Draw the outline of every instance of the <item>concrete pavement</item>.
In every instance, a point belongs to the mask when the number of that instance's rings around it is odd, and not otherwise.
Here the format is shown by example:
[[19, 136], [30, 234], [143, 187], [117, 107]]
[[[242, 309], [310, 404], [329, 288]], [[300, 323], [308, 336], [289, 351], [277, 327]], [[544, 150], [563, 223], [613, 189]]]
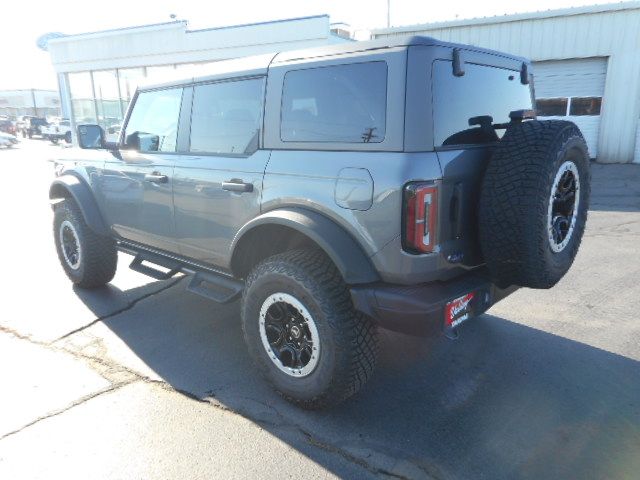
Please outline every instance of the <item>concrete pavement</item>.
[[53, 245], [47, 189], [53, 173], [46, 159], [61, 149], [37, 140], [23, 142], [15, 152], [0, 150], [0, 162], [6, 162], [10, 179], [0, 191], [3, 219], [4, 275], [0, 277], [0, 354], [3, 397], [0, 413], [0, 478], [271, 478], [378, 477], [423, 478], [636, 478], [640, 469], [640, 283], [640, 166], [594, 166], [594, 198], [587, 233], [574, 267], [556, 288], [546, 291], [521, 290], [463, 328], [460, 340], [453, 342], [443, 338], [424, 340], [384, 332], [379, 367], [375, 377], [356, 398], [328, 412], [304, 412], [282, 401], [255, 373], [242, 342], [237, 304], [220, 306], [186, 292], [184, 278], [158, 283], [127, 269], [128, 257], [121, 255], [119, 272], [110, 287], [89, 292], [73, 289], [58, 264]]

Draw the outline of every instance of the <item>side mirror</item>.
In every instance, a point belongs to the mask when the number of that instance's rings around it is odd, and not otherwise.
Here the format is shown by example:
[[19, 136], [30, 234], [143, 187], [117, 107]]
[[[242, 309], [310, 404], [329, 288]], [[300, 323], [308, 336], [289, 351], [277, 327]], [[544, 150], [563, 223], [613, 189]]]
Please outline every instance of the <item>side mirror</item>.
[[105, 148], [105, 137], [104, 130], [98, 125], [89, 124], [85, 125], [79, 125], [77, 129], [79, 148], [86, 149], [100, 149]]
[[160, 139], [158, 135], [142, 132], [136, 131], [128, 136], [127, 134], [125, 143], [127, 147], [142, 152], [155, 152], [159, 150], [159, 145]]

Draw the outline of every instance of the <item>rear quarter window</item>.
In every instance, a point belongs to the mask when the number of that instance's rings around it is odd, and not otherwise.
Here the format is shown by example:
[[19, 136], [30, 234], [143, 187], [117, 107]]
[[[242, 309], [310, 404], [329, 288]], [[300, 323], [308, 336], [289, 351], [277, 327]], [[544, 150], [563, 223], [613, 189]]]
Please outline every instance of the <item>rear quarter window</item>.
[[497, 130], [469, 124], [470, 119], [477, 117], [491, 117], [492, 123], [505, 123], [510, 121], [509, 114], [513, 110], [533, 109], [530, 85], [522, 85], [519, 72], [495, 67], [466, 63], [464, 67], [466, 73], [462, 76], [453, 76], [452, 61], [438, 60], [433, 63], [432, 77], [433, 101], [434, 143], [435, 147], [446, 146], [484, 144], [494, 142], [504, 134], [504, 130]]
[[348, 64], [289, 71], [285, 75], [282, 96], [280, 137], [285, 142], [381, 143], [385, 138], [386, 130], [387, 64], [383, 61]]

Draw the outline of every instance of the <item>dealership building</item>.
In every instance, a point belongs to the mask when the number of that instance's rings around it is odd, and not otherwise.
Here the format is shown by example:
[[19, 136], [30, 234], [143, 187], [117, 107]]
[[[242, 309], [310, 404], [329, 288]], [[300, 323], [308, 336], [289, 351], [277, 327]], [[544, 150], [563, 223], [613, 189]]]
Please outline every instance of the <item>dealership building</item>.
[[619, 3], [540, 12], [377, 29], [372, 32], [374, 39], [403, 35], [425, 35], [448, 41], [474, 45], [507, 52], [530, 58], [534, 64], [535, 89], [540, 119], [556, 118], [574, 121], [584, 133], [592, 156], [602, 162], [613, 163], [640, 162], [640, 2]]
[[[539, 118], [557, 118], [574, 121], [585, 135], [592, 156], [601, 162], [616, 163], [640, 162], [640, 1], [614, 4], [378, 29], [372, 31], [372, 37], [379, 38], [402, 35], [425, 35], [448, 41], [470, 44], [528, 57], [533, 61]], [[330, 24], [328, 15], [307, 17], [235, 26], [190, 30], [184, 21], [65, 36], [49, 40], [48, 49], [58, 78], [63, 115], [71, 117], [73, 123], [100, 123], [112, 137], [118, 131], [131, 96], [139, 82], [158, 82], [204, 74], [213, 63], [225, 59], [352, 41], [347, 28]]]
[[70, 117], [73, 125], [81, 123], [99, 123], [112, 139], [117, 135], [129, 102], [139, 83], [160, 82], [206, 74], [214, 62], [239, 57], [352, 41], [342, 24], [330, 25], [328, 15], [315, 16], [242, 25], [194, 30], [190, 30], [185, 21], [175, 21], [159, 24], [66, 36], [50, 39], [46, 45], [58, 78], [63, 115]]

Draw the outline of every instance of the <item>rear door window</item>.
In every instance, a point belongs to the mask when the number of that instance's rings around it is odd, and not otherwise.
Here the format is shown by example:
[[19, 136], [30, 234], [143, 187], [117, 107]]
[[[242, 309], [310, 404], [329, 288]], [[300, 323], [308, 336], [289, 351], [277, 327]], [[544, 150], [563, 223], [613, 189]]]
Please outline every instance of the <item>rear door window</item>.
[[[488, 126], [488, 120], [492, 123], [505, 123], [510, 121], [509, 112], [517, 110], [532, 109], [532, 97], [529, 85], [523, 85], [520, 80], [520, 72], [500, 68], [468, 63], [464, 65], [465, 75], [458, 77], [453, 75], [452, 61], [438, 60], [433, 63], [433, 97], [434, 143], [435, 147], [442, 146], [483, 144], [494, 142], [504, 134], [504, 130], [494, 130]], [[475, 118], [476, 125], [470, 125], [471, 120]]]
[[258, 147], [263, 101], [263, 79], [248, 79], [250, 80], [231, 81], [195, 86], [194, 93], [191, 121], [190, 151], [198, 153], [227, 154], [235, 154], [246, 155], [253, 153]]
[[384, 61], [369, 62], [321, 67], [287, 72], [284, 79], [281, 120], [281, 140], [287, 142], [379, 143], [384, 140], [386, 129], [387, 66]]
[[142, 152], [176, 152], [178, 126], [183, 88], [172, 88], [163, 90], [147, 91], [139, 93], [127, 124], [125, 135], [125, 144], [136, 148]]

